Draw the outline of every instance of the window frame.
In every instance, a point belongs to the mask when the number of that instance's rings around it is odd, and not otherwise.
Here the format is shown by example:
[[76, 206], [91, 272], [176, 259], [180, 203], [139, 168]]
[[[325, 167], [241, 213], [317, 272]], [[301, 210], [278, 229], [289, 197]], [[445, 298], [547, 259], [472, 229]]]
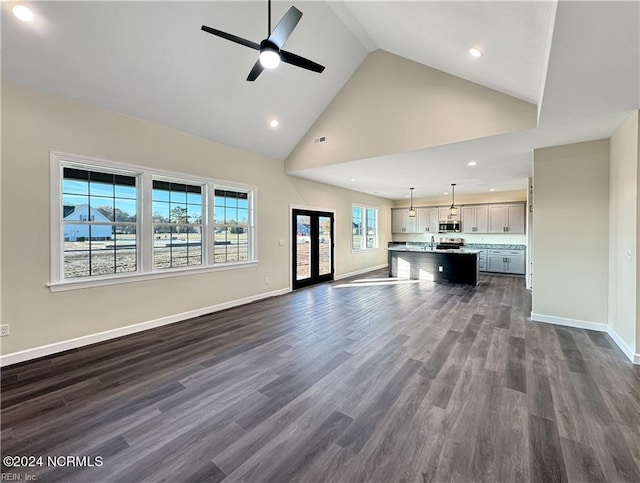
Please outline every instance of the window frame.
[[[151, 269], [153, 273], [184, 269], [189, 267], [198, 268], [206, 267], [209, 265], [208, 260], [208, 216], [207, 204], [208, 200], [208, 186], [206, 182], [198, 181], [187, 178], [169, 177], [162, 175], [152, 174], [151, 181], [151, 185], [148, 198], [151, 204], [151, 217], [149, 223], [153, 238], [151, 250]], [[201, 215], [201, 263], [197, 265], [192, 265], [163, 268], [156, 268], [155, 259], [155, 235], [154, 230], [155, 226], [160, 225], [172, 226], [173, 224], [169, 222], [165, 223], [156, 223], [153, 219], [153, 207], [154, 203], [153, 194], [154, 189], [153, 185], [155, 181], [177, 184], [196, 186], [201, 188], [200, 194], [202, 198]], [[194, 223], [179, 223], [175, 226], [194, 226], [199, 225]]]
[[[351, 209], [351, 251], [354, 253], [364, 252], [379, 249], [379, 207], [357, 203], [353, 203]], [[362, 225], [361, 244], [361, 248], [354, 248], [353, 238], [354, 240], [353, 227], [353, 210], [357, 208], [362, 210]], [[375, 228], [374, 247], [367, 247], [368, 217], [369, 211], [374, 211], [375, 215]]]
[[[53, 292], [155, 279], [253, 267], [258, 266], [257, 251], [257, 225], [256, 221], [257, 203], [257, 186], [198, 176], [190, 175], [84, 156], [50, 151], [50, 281], [46, 284]], [[136, 272], [129, 272], [71, 278], [64, 278], [64, 246], [63, 235], [64, 229], [62, 220], [63, 172], [65, 167], [119, 174], [136, 177]], [[155, 269], [153, 261], [153, 184], [155, 180], [202, 186], [202, 264], [180, 267]], [[213, 244], [214, 238], [213, 202], [215, 189], [228, 189], [247, 193], [249, 216], [247, 221], [252, 238], [248, 239], [247, 261], [237, 261], [215, 264]]]
[[[217, 184], [211, 192], [211, 221], [210, 228], [214, 243], [211, 247], [211, 260], [215, 265], [215, 232], [217, 227], [223, 226], [227, 229], [233, 226], [240, 226], [247, 231], [247, 256], [249, 261], [255, 258], [255, 206], [254, 202], [256, 194], [255, 189], [254, 191], [240, 190], [235, 186], [231, 185]], [[247, 198], [248, 209], [247, 218], [247, 224], [242, 224], [238, 223], [235, 225], [228, 223], [216, 223], [215, 216], [215, 209], [217, 205], [215, 203], [215, 193], [217, 190], [226, 191], [247, 192]], [[236, 262], [224, 262], [224, 264], [243, 263], [247, 263], [242, 261]]]

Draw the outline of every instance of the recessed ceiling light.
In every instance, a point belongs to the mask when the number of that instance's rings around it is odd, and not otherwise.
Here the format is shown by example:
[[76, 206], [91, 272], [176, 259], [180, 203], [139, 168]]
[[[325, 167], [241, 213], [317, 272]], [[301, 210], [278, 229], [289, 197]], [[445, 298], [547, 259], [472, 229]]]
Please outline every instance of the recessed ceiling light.
[[494, 190], [495, 192], [495, 188], [490, 188], [489, 191], [493, 192]]
[[279, 121], [276, 119], [272, 119], [269, 124], [272, 128], [276, 128], [279, 124]]
[[442, 194], [447, 195], [449, 194], [449, 192], [445, 192]]
[[352, 182], [355, 182], [356, 180], [356, 178], [352, 178], [354, 177], [350, 178], [351, 183]]
[[15, 5], [12, 10], [15, 16], [19, 19], [25, 22], [30, 22], [34, 20], [34, 16], [30, 9], [23, 5]]
[[472, 47], [468, 49], [468, 53], [473, 57], [475, 58], [479, 58], [483, 56], [483, 52], [479, 49], [474, 47]]
[[476, 166], [478, 164], [477, 161], [471, 161], [466, 164], [469, 166]]

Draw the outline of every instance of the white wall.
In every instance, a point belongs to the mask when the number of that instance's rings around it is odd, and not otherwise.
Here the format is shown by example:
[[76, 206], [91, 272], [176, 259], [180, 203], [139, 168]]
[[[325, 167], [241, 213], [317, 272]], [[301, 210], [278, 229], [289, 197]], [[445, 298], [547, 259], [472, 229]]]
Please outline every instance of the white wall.
[[[536, 126], [537, 110], [535, 105], [382, 50], [371, 52], [286, 159], [286, 168], [288, 173], [331, 164], [379, 156], [532, 128]], [[327, 136], [326, 143], [314, 144], [313, 139], [319, 136]]]
[[[390, 237], [390, 201], [285, 175], [283, 162], [130, 117], [6, 81], [2, 85], [2, 324], [10, 324], [11, 335], [1, 339], [0, 351], [4, 355], [187, 312], [288, 289], [290, 280], [289, 210], [291, 204], [329, 209], [336, 211], [336, 236], [335, 269], [338, 276], [387, 263], [386, 245]], [[258, 263], [257, 267], [52, 293], [45, 285], [50, 281], [49, 222], [49, 154], [51, 150], [255, 185], [258, 189]], [[351, 254], [350, 247], [352, 202], [380, 207], [380, 249], [364, 253]], [[286, 239], [286, 246], [279, 246], [279, 239]]]
[[636, 338], [640, 329], [637, 303], [639, 286], [638, 281], [638, 217], [640, 213], [638, 209], [638, 175], [639, 153], [638, 149], [639, 135], [638, 111], [635, 111], [612, 136], [610, 144], [609, 247], [609, 311], [608, 318], [609, 324], [631, 352], [636, 353], [640, 343]]
[[594, 141], [534, 150], [534, 212], [533, 250], [534, 268], [532, 306], [532, 319], [564, 323], [574, 321], [590, 324], [598, 324], [601, 329], [606, 327], [608, 316], [608, 269], [609, 242], [607, 232], [609, 220], [609, 140]]

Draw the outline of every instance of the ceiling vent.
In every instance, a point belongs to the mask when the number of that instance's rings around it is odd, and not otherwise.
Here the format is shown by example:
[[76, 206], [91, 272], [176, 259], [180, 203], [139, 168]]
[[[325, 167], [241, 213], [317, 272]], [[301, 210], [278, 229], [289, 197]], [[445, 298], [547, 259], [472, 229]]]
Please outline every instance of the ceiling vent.
[[319, 136], [321, 137], [314, 138], [313, 141], [314, 144], [323, 143], [325, 143], [327, 139], [326, 136]]

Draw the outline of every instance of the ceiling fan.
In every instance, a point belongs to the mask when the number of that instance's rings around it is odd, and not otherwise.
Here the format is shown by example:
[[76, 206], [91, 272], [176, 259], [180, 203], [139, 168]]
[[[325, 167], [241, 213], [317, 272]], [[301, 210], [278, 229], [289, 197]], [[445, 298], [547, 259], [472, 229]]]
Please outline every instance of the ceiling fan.
[[302, 16], [302, 12], [292, 6], [282, 18], [273, 31], [271, 31], [271, 0], [268, 0], [268, 37], [260, 42], [260, 44], [207, 26], [203, 25], [202, 30], [209, 33], [259, 51], [259, 57], [248, 76], [246, 81], [254, 81], [265, 68], [272, 69], [278, 66], [280, 61], [315, 72], [322, 73], [325, 67], [312, 61], [282, 49], [282, 47], [293, 31]]

